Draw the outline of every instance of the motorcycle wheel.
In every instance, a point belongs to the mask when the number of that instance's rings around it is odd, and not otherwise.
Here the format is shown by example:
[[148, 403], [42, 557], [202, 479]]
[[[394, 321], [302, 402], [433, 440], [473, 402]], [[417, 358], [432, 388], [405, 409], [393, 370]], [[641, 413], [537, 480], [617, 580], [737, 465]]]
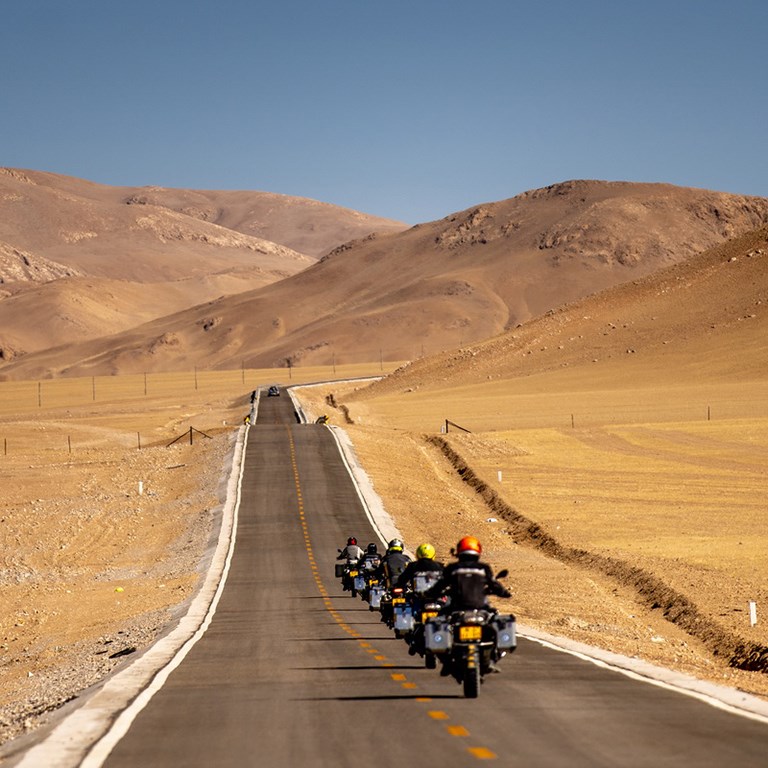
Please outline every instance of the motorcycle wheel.
[[357, 596], [357, 591], [354, 587], [352, 588], [351, 589], [351, 595], [353, 598]]
[[425, 668], [430, 669], [435, 669], [437, 666], [437, 660], [434, 654], [428, 651], [426, 651], [424, 658], [425, 664]]
[[477, 698], [479, 694], [480, 680], [480, 670], [478, 664], [473, 667], [465, 667], [463, 677], [463, 690], [465, 698]]

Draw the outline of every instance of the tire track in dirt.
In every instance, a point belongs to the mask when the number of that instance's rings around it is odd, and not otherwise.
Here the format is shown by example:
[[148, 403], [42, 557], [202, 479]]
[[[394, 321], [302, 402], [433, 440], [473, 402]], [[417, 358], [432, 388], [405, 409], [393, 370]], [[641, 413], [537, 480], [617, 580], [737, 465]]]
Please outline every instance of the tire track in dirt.
[[768, 646], [754, 643], [724, 629], [703, 612], [687, 597], [669, 586], [652, 573], [618, 559], [563, 545], [539, 524], [523, 516], [500, 497], [496, 491], [480, 478], [445, 438], [429, 434], [424, 440], [438, 449], [450, 463], [461, 479], [479, 495], [493, 516], [504, 519], [510, 525], [510, 532], [515, 542], [534, 547], [560, 562], [592, 570], [614, 579], [624, 586], [633, 588], [644, 605], [651, 609], [658, 609], [666, 619], [703, 643], [708, 650], [716, 656], [726, 659], [730, 666], [741, 670], [768, 673]]

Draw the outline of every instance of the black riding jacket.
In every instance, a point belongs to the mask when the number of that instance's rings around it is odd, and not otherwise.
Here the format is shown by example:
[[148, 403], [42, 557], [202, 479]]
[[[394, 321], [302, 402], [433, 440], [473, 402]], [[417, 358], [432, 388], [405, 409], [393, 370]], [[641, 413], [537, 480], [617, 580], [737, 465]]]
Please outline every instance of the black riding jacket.
[[501, 597], [510, 597], [511, 593], [498, 581], [494, 578], [492, 569], [489, 565], [473, 558], [466, 558], [450, 564], [444, 569], [442, 577], [439, 582], [429, 589], [425, 596], [430, 597], [437, 597], [443, 594], [447, 594], [450, 600], [449, 609], [453, 611], [460, 610], [481, 609], [487, 607], [486, 595], [495, 595]]
[[380, 578], [383, 579], [388, 588], [391, 588], [411, 561], [410, 557], [398, 551], [388, 552], [382, 559], [381, 564], [377, 572]]

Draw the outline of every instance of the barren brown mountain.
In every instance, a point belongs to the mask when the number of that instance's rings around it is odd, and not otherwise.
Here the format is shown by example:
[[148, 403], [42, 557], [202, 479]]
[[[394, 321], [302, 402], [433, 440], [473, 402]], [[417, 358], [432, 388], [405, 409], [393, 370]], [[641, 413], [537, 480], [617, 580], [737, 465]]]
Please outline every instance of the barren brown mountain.
[[321, 254], [347, 240], [377, 230], [401, 230], [402, 224], [307, 199], [259, 192], [203, 192], [152, 187], [138, 188], [111, 187], [60, 175], [0, 168], [0, 356], [6, 360], [34, 351], [127, 330], [145, 322], [216, 298], [260, 287], [305, 269]]
[[460, 387], [498, 379], [518, 379], [560, 372], [560, 379], [567, 373], [576, 388], [581, 377], [593, 390], [603, 381], [614, 387], [669, 385], [694, 382], [739, 382], [768, 380], [768, 227], [762, 227], [648, 276], [558, 308], [500, 336], [466, 348], [410, 363], [360, 395], [373, 398], [387, 393]]
[[30, 378], [54, 374], [90, 374], [182, 369], [197, 366], [214, 368], [314, 364], [375, 359], [407, 360], [486, 339], [555, 308], [611, 286], [633, 281], [768, 222], [768, 200], [666, 185], [573, 181], [526, 193], [501, 202], [482, 205], [400, 233], [371, 236], [342, 245], [305, 271], [260, 289], [227, 297], [96, 342], [49, 351], [14, 361], [0, 369], [5, 376]]

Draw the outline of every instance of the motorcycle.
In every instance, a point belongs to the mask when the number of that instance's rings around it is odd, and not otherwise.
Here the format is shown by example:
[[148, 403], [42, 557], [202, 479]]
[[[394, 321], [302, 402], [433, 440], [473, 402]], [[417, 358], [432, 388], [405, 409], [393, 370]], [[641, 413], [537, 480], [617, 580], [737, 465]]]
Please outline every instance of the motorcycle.
[[350, 591], [353, 598], [357, 595], [358, 591], [355, 582], [359, 572], [355, 561], [347, 561], [346, 563], [335, 563], [335, 573], [336, 577], [341, 579], [342, 587], [344, 591]]
[[[516, 649], [516, 618], [510, 614], [500, 614], [490, 608], [458, 610], [447, 616], [441, 615], [427, 619], [424, 631], [425, 651], [436, 654], [443, 664], [443, 674], [452, 676], [462, 686], [465, 698], [477, 698], [485, 675], [497, 671], [496, 662]], [[508, 572], [501, 571], [496, 578], [503, 578]]]
[[397, 587], [393, 589], [392, 604], [392, 612], [391, 627], [394, 631], [396, 637], [400, 639], [407, 639], [413, 630], [415, 623], [412, 604], [408, 598], [404, 590]]

